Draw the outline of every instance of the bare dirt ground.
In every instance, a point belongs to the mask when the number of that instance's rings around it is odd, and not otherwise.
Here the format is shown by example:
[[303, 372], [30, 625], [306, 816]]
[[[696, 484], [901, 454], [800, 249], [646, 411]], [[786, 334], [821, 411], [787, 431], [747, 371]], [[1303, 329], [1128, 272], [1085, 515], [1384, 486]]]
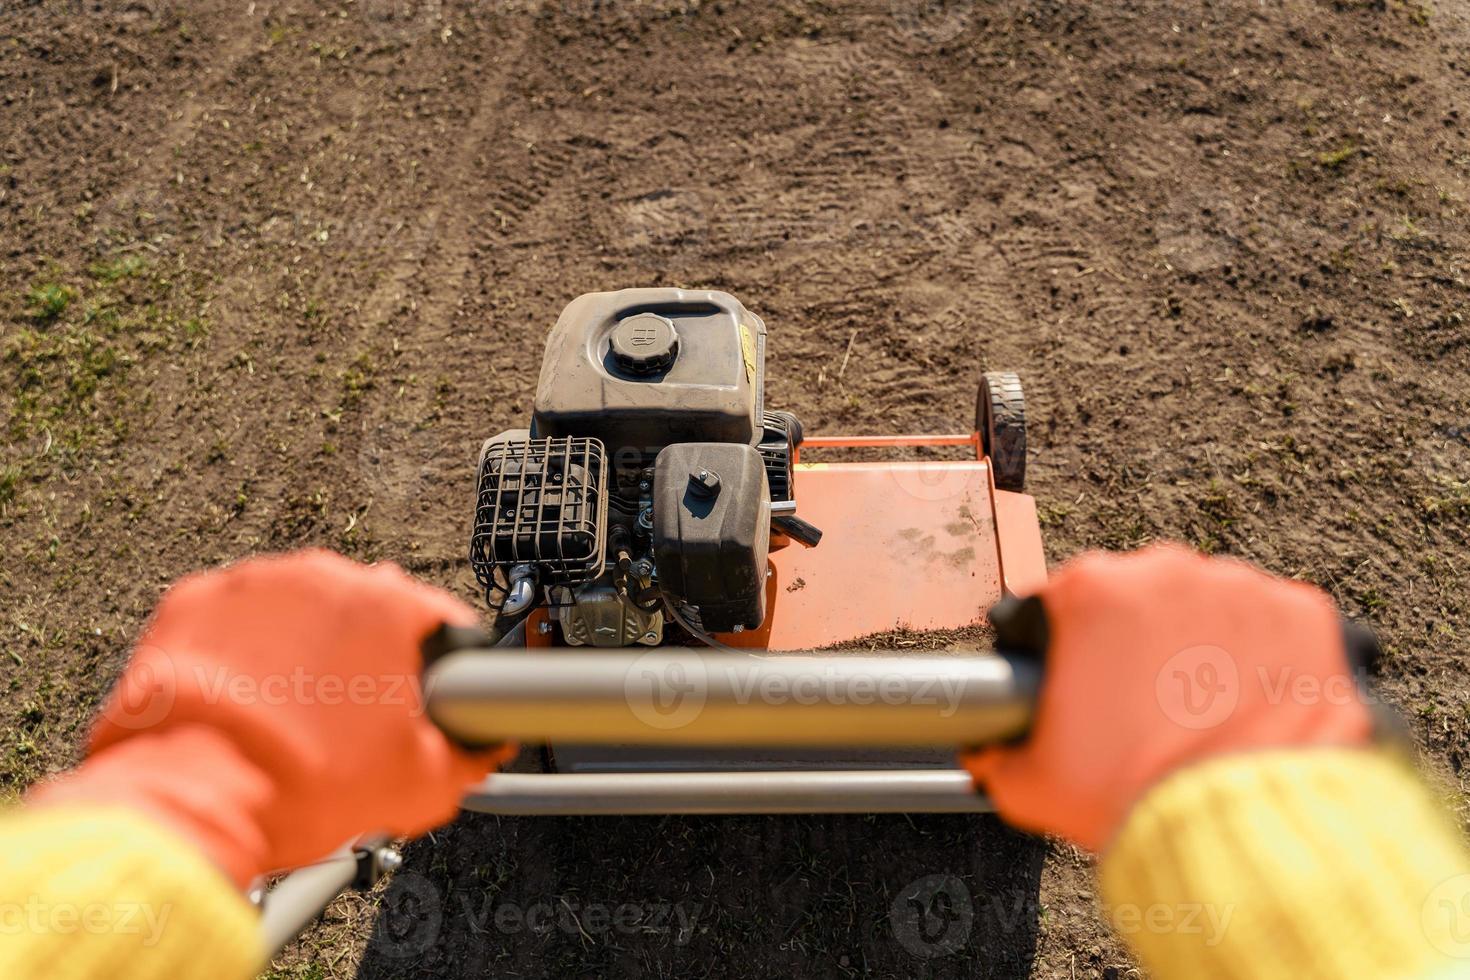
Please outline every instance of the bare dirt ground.
[[[1382, 681], [1466, 820], [1467, 682], [1463, 667], [1470, 494], [1469, 118], [1470, 14], [1462, 3], [1373, 0], [865, 3], [536, 0], [199, 0], [2, 0], [0, 16], [0, 790], [10, 794], [70, 761], [140, 622], [166, 582], [187, 570], [263, 550], [314, 544], [387, 559], [473, 598], [465, 551], [473, 453], [484, 436], [526, 419], [543, 336], [564, 303], [582, 291], [659, 283], [730, 290], [771, 325], [769, 403], [801, 412], [809, 431], [950, 430], [967, 425], [981, 368], [1020, 370], [1033, 419], [1031, 474], [1052, 557], [1173, 537], [1320, 583], [1386, 639]], [[275, 977], [684, 976], [1129, 976], [1134, 968], [1100, 924], [1084, 857], [977, 818], [465, 821], [410, 850], [408, 868], [384, 895], [346, 898], [273, 968]]]

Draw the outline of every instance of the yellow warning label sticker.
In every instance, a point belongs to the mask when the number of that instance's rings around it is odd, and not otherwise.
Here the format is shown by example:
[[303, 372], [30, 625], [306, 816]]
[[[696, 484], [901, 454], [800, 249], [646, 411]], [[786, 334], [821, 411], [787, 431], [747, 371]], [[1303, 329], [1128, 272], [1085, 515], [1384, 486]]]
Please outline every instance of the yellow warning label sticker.
[[740, 327], [741, 335], [741, 350], [748, 384], [754, 384], [756, 369], [756, 348], [754, 336], [747, 325], [741, 323]]

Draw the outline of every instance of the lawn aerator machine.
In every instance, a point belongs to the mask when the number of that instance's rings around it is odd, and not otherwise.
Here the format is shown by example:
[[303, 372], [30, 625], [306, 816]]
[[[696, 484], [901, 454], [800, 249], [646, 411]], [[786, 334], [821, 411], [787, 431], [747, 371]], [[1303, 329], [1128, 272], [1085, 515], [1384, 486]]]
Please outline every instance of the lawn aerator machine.
[[[529, 427], [500, 433], [484, 442], [479, 458], [470, 560], [504, 635], [544, 666], [567, 652], [678, 645], [730, 650], [813, 650], [896, 629], [945, 630], [977, 624], [1005, 591], [1028, 591], [1044, 579], [1045, 569], [1033, 500], [1024, 495], [1025, 415], [1021, 384], [1014, 374], [990, 373], [981, 377], [973, 431], [956, 435], [884, 436], [807, 436], [795, 415], [767, 406], [764, 392], [767, 331], [763, 321], [726, 292], [664, 288], [586, 294], [569, 303], [549, 335]], [[565, 773], [814, 770], [950, 766], [951, 754], [939, 749], [877, 752], [834, 747], [799, 754], [788, 747], [582, 744], [562, 741], [547, 747], [544, 769]], [[975, 453], [968, 461], [839, 462], [821, 459], [823, 451], [958, 446]]]
[[[909, 654], [832, 648], [894, 629], [934, 632], [978, 625], [998, 599], [1040, 587], [1046, 574], [1034, 501], [1024, 494], [1025, 416], [1020, 383], [1012, 373], [981, 377], [973, 431], [952, 435], [807, 436], [796, 416], [764, 405], [765, 324], [729, 294], [709, 290], [632, 289], [581, 295], [565, 309], [550, 333], [529, 426], [487, 439], [479, 455], [470, 561], [497, 619], [490, 633], [444, 627], [426, 644], [428, 715], [452, 738], [470, 747], [512, 740], [540, 749], [540, 771], [497, 773], [464, 798], [466, 810], [518, 815], [848, 812], [974, 812], [990, 808], [955, 761], [955, 748], [1017, 736], [1028, 725], [1042, 668], [1034, 656], [1002, 654]], [[282, 881], [263, 905], [267, 943], [280, 946], [344, 886], [369, 884], [398, 860], [382, 840], [364, 840]], [[820, 457], [837, 450], [901, 451], [921, 447], [962, 447], [973, 459], [850, 462]]]
[[[470, 559], [498, 619], [492, 632], [443, 626], [425, 643], [425, 710], [449, 737], [470, 748], [514, 740], [542, 750], [540, 772], [497, 772], [464, 797], [464, 809], [510, 815], [953, 812], [990, 810], [954, 752], [1023, 735], [1031, 720], [1043, 671], [1044, 611], [1031, 594], [1046, 577], [1034, 502], [1024, 494], [1025, 410], [1014, 374], [982, 376], [973, 432], [958, 435], [804, 436], [796, 417], [764, 406], [765, 324], [724, 292], [634, 288], [582, 296], [567, 307], [550, 334], [530, 427], [489, 438], [480, 454]], [[263, 899], [262, 929], [269, 949], [286, 944], [340, 889], [369, 885], [400, 860], [382, 836], [354, 841], [330, 858], [289, 875]], [[832, 648], [890, 629], [949, 630], [978, 624], [1000, 602], [1009, 608], [995, 616], [1004, 650], [916, 654]], [[928, 446], [971, 447], [974, 460], [851, 462], [811, 458], [829, 450], [897, 450]], [[1370, 632], [1344, 623], [1344, 642], [1355, 670], [1366, 670], [1377, 649]]]
[[[988, 373], [981, 378], [974, 431], [960, 435], [805, 437], [797, 417], [764, 404], [766, 326], [731, 295], [709, 290], [631, 289], [580, 296], [566, 308], [549, 335], [529, 428], [504, 432], [486, 441], [480, 454], [470, 562], [505, 630], [537, 611], [527, 635], [529, 646], [624, 647], [663, 644], [671, 635], [715, 646], [786, 650], [825, 647], [898, 627], [927, 630], [974, 625], [1004, 590], [1039, 585], [1045, 569], [1033, 503], [1024, 495], [1025, 415], [1021, 384], [1014, 374]], [[977, 458], [966, 462], [826, 463], [810, 459], [818, 450], [969, 446]]]

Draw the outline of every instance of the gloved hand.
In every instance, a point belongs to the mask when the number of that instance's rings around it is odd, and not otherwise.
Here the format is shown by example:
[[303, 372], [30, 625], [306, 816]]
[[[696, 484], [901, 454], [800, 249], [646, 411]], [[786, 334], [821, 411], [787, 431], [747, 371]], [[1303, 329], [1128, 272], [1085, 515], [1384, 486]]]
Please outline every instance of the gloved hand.
[[420, 644], [441, 622], [474, 625], [474, 611], [446, 593], [415, 581], [394, 565], [363, 566], [331, 553], [315, 551], [252, 560], [183, 579], [165, 594], [94, 729], [87, 761], [77, 770], [36, 789], [29, 798], [35, 804], [117, 804], [145, 812], [195, 842], [242, 887], [263, 872], [315, 861], [359, 833], [418, 834], [453, 818], [464, 790], [514, 751], [509, 748], [471, 754], [458, 749], [422, 714]]
[[1065, 565], [1040, 592], [1049, 633], [1044, 676], [1032, 730], [1023, 743], [985, 749], [962, 760], [1006, 820], [1022, 828], [1064, 836], [1096, 852], [1106, 848], [1132, 806], [1151, 786], [1179, 768], [1217, 755], [1277, 747], [1350, 746], [1368, 742], [1373, 723], [1348, 670], [1340, 621], [1328, 596], [1308, 584], [1277, 579], [1238, 561], [1208, 559], [1177, 546], [1156, 546], [1132, 555], [1089, 554]]

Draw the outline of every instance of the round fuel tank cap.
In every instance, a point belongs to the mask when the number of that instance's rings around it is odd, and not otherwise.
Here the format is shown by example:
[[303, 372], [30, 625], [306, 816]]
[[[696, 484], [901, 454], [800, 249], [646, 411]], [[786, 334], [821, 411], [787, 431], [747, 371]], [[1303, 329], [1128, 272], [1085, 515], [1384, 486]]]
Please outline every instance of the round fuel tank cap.
[[614, 330], [611, 339], [611, 351], [618, 365], [633, 374], [652, 374], [666, 369], [674, 362], [678, 347], [678, 334], [671, 320], [654, 313], [641, 313], [622, 320]]

